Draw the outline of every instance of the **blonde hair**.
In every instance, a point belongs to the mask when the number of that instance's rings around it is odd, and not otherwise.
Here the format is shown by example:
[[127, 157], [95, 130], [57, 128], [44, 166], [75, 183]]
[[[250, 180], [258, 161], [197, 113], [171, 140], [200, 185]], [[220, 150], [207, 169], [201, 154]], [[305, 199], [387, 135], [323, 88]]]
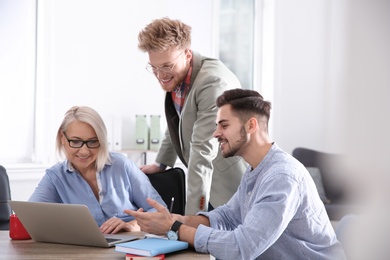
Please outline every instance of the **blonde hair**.
[[138, 38], [138, 47], [141, 51], [146, 52], [159, 52], [166, 51], [172, 48], [172, 47], [180, 49], [189, 49], [191, 46], [191, 27], [185, 24], [179, 20], [173, 20], [165, 17], [163, 18], [154, 20], [149, 24], [139, 33]]
[[95, 163], [96, 168], [99, 173], [107, 162], [111, 162], [108, 145], [107, 132], [106, 127], [102, 119], [98, 113], [93, 109], [89, 107], [83, 106], [74, 106], [66, 112], [63, 120], [57, 132], [56, 141], [56, 149], [59, 155], [65, 155], [65, 150], [61, 142], [62, 133], [66, 131], [70, 123], [77, 121], [83, 122], [89, 124], [94, 130], [96, 134], [100, 144], [97, 159]]

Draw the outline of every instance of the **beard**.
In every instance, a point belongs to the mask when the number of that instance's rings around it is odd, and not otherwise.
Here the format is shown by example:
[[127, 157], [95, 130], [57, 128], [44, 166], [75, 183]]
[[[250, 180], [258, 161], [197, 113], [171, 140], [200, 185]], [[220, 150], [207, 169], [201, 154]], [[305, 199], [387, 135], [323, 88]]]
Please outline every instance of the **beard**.
[[239, 139], [232, 144], [228, 150], [224, 151], [221, 150], [221, 153], [224, 158], [232, 157], [238, 155], [239, 153], [239, 151], [242, 147], [246, 143], [248, 139], [246, 133], [245, 128], [243, 125], [242, 128], [240, 130], [240, 139]]

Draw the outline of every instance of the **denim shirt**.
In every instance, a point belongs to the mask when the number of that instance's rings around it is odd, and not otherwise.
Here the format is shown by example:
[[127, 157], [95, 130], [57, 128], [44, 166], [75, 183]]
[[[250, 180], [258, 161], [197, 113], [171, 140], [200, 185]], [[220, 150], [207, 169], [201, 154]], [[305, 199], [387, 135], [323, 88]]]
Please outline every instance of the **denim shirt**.
[[123, 155], [118, 153], [110, 153], [111, 160], [111, 164], [107, 163], [101, 172], [96, 173], [99, 190], [99, 200], [97, 200], [90, 186], [77, 171], [71, 165], [67, 160], [57, 164], [48, 169], [28, 201], [76, 204], [83, 204], [87, 206], [95, 220], [99, 226], [112, 217], [117, 217], [126, 222], [134, 219], [122, 211], [128, 209], [136, 210], [142, 207], [146, 211], [156, 211], [146, 201], [147, 197], [153, 198], [161, 204], [166, 206], [160, 196], [150, 183], [148, 177], [131, 161]]
[[219, 259], [315, 259], [345, 259], [342, 247], [336, 236], [314, 183], [304, 166], [290, 155], [282, 151], [277, 145], [273, 144], [271, 149], [259, 165], [253, 171], [249, 166], [243, 177], [238, 190], [228, 203], [209, 212], [197, 213], [209, 217], [211, 228], [200, 224], [195, 235], [195, 249], [200, 252], [209, 253]]

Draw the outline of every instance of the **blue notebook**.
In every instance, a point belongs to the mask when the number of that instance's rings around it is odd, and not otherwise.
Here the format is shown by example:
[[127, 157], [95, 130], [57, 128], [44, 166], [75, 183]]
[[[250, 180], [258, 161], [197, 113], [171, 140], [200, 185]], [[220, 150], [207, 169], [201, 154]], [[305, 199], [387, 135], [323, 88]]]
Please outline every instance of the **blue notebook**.
[[155, 256], [159, 254], [165, 254], [181, 250], [187, 249], [189, 245], [187, 242], [172, 240], [165, 239], [161, 238], [146, 238], [138, 240], [124, 243], [116, 244], [115, 251], [125, 253], [138, 255], [145, 256]]

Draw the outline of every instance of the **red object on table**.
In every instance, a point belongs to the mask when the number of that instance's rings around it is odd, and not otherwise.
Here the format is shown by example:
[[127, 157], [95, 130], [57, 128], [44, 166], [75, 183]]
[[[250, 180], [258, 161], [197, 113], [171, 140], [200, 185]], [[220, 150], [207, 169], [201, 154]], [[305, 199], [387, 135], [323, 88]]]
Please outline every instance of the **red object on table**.
[[10, 217], [10, 223], [9, 232], [10, 238], [17, 240], [22, 240], [31, 239], [30, 235], [29, 234], [19, 219], [16, 214], [11, 214]]

